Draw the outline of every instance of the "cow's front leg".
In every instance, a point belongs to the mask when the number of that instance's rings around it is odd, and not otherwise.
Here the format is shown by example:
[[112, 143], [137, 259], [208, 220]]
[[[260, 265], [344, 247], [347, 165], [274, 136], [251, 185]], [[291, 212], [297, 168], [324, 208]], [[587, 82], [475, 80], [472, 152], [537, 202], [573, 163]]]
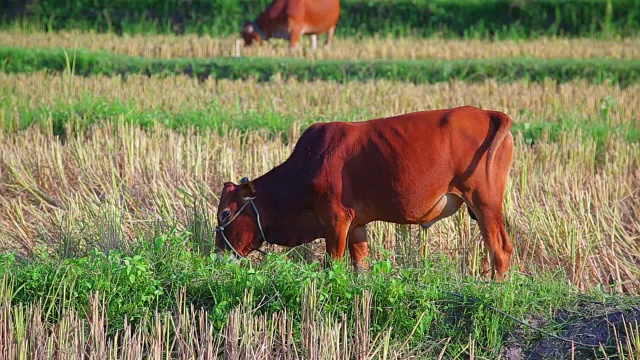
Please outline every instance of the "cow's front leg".
[[292, 50], [296, 48], [300, 39], [302, 34], [302, 30], [301, 26], [292, 26], [290, 29], [290, 33], [289, 40], [290, 44], [289, 45], [289, 49]]
[[325, 267], [330, 267], [333, 260], [343, 258], [347, 242], [348, 233], [350, 222], [345, 219], [333, 222], [330, 230], [325, 238], [326, 253], [325, 260]]
[[350, 257], [353, 265], [356, 271], [365, 270], [369, 270], [368, 255], [368, 245], [366, 237], [366, 225], [360, 225], [352, 228], [349, 234], [348, 244], [349, 248]]
[[311, 50], [316, 51], [316, 49], [318, 46], [318, 35], [316, 34], [311, 34]]

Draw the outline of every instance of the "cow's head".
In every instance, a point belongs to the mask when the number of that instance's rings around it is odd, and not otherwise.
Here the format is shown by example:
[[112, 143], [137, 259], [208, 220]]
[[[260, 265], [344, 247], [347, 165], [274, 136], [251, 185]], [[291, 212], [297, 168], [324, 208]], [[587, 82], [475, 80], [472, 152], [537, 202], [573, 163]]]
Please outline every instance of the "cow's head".
[[260, 43], [264, 40], [260, 30], [257, 25], [254, 21], [248, 21], [243, 24], [243, 26], [241, 34], [244, 40], [246, 46], [251, 46], [255, 42]]
[[242, 178], [239, 185], [229, 182], [224, 182], [217, 214], [218, 222], [218, 226], [216, 230], [216, 241], [217, 253], [220, 257], [221, 252], [226, 251], [231, 251], [234, 257], [240, 256], [244, 257], [254, 250], [259, 249], [263, 242], [264, 238], [257, 208], [254, 202], [256, 192], [254, 184], [246, 178]]

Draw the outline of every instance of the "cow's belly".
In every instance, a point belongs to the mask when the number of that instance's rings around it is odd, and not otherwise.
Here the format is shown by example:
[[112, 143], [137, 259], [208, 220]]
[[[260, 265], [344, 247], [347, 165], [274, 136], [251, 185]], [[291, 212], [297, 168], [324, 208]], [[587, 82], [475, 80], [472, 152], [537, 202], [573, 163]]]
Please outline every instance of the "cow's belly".
[[389, 199], [391, 201], [375, 201], [375, 205], [370, 203], [362, 213], [363, 220], [367, 222], [374, 220], [404, 224], [420, 224], [424, 227], [429, 227], [441, 219], [449, 216], [456, 212], [461, 206], [463, 202], [461, 198], [454, 194], [450, 193], [434, 193], [435, 197], [423, 198], [417, 197], [406, 202], [399, 203]]
[[[308, 21], [303, 21], [301, 30], [301, 34], [323, 34], [327, 32], [332, 25], [329, 23], [321, 22], [323, 23], [315, 23]], [[274, 27], [272, 31], [271, 37], [276, 38], [285, 39], [289, 39], [291, 35], [291, 23], [282, 23]]]
[[328, 27], [323, 24], [321, 25], [316, 25], [307, 23], [303, 26], [302, 31], [303, 34], [322, 34], [327, 32], [328, 31]]
[[344, 203], [348, 207], [355, 208], [364, 221], [378, 220], [403, 224], [426, 224], [437, 221], [445, 215], [450, 216], [461, 206], [462, 202], [456, 190], [452, 188], [451, 181], [454, 176], [447, 165], [447, 161], [430, 161], [426, 158], [402, 165], [385, 163], [368, 164], [348, 175], [346, 193], [343, 198], [354, 205]]
[[290, 32], [287, 24], [282, 24], [273, 29], [272, 36], [274, 38], [276, 38], [288, 40], [290, 37]]
[[[344, 197], [346, 207], [355, 209], [358, 222], [368, 222], [377, 220], [402, 224], [421, 224], [427, 228], [437, 221], [454, 213], [459, 209], [463, 202], [457, 194], [449, 191], [448, 186], [435, 185], [431, 187], [427, 186], [418, 189], [414, 187], [408, 187], [403, 190], [395, 188], [369, 187], [369, 191], [356, 191], [358, 195]], [[367, 189], [364, 185], [362, 189]]]
[[427, 212], [423, 218], [419, 221], [424, 228], [428, 228], [434, 224], [438, 221], [442, 219], [450, 216], [454, 214], [462, 205], [463, 201], [460, 197], [456, 195], [451, 193], [447, 193], [441, 197], [431, 209]]

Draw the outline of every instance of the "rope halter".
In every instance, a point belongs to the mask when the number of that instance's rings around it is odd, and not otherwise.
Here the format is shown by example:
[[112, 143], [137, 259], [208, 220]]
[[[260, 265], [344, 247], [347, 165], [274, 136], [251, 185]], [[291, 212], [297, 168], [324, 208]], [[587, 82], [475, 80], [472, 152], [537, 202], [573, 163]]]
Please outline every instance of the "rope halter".
[[258, 25], [255, 20], [250, 22], [252, 24], [254, 28], [254, 32], [256, 32], [261, 38], [261, 40], [265, 41], [267, 40], [265, 35]]
[[[256, 215], [256, 220], [257, 224], [261, 237], [263, 241], [269, 243], [266, 239], [260, 219], [260, 215], [256, 205], [255, 206], [254, 198], [251, 198], [240, 207], [240, 208], [225, 224], [217, 226], [215, 232], [220, 234], [227, 246], [229, 246], [236, 255], [241, 258], [243, 258], [246, 256], [241, 255], [230, 242], [226, 236], [224, 232], [225, 228], [229, 226], [241, 213], [249, 204], [251, 204]], [[267, 253], [258, 248], [256, 250], [264, 255]]]

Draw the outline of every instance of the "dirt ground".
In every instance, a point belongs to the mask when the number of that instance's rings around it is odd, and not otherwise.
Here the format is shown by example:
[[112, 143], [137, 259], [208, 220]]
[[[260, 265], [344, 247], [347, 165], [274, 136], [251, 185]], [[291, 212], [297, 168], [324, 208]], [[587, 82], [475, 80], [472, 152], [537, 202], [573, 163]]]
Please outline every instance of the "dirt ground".
[[[628, 329], [632, 326], [635, 331], [640, 324], [640, 306], [613, 307], [601, 303], [585, 302], [579, 306], [579, 311], [559, 311], [554, 320], [554, 324], [543, 324], [540, 320], [529, 322], [535, 326], [548, 329], [550, 325], [558, 329], [555, 334], [584, 344], [593, 345], [603, 344], [614, 347], [605, 350], [607, 355], [616, 354], [616, 339], [625, 349], [627, 336], [624, 325], [625, 321]], [[508, 360], [571, 359], [601, 359], [606, 357], [602, 349], [596, 347], [574, 346], [569, 342], [554, 338], [519, 324], [518, 329], [508, 339], [502, 353], [502, 358]], [[640, 349], [635, 349], [635, 355], [640, 355]]]

